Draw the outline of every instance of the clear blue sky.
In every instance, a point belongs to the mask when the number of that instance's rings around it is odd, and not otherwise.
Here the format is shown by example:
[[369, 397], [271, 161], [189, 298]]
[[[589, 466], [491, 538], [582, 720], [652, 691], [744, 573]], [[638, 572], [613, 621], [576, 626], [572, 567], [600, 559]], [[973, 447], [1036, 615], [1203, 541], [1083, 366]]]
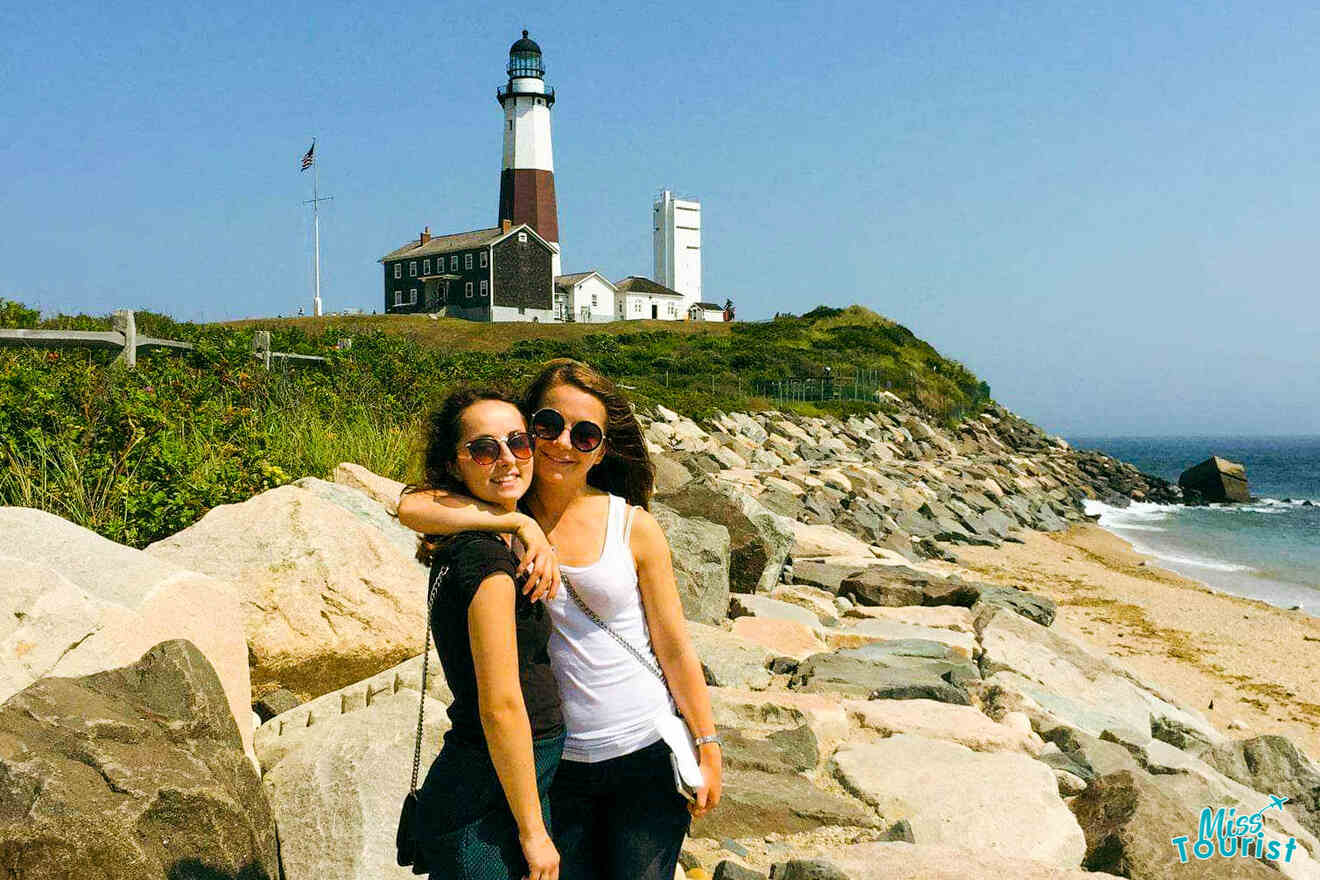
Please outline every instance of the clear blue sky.
[[1320, 310], [1316, 297], [1320, 228], [1320, 12], [1311, 4], [908, 3], [529, 5], [520, 13], [466, 4], [275, 3], [6, 5], [0, 12], [0, 294], [52, 311], [101, 313], [119, 307], [149, 308], [201, 321], [292, 312], [311, 303], [310, 180], [297, 161], [317, 135], [322, 191], [335, 196], [322, 215], [323, 294], [327, 309], [380, 307], [380, 257], [429, 225], [435, 234], [494, 225], [501, 156], [501, 112], [494, 99], [510, 45], [524, 26], [540, 44], [559, 99], [552, 114], [564, 271], [597, 268], [612, 278], [651, 272], [651, 197], [666, 186], [703, 201], [705, 298], [735, 301], [741, 319], [857, 302], [898, 320], [990, 382], [997, 399], [1046, 428], [1063, 434], [1320, 433]]

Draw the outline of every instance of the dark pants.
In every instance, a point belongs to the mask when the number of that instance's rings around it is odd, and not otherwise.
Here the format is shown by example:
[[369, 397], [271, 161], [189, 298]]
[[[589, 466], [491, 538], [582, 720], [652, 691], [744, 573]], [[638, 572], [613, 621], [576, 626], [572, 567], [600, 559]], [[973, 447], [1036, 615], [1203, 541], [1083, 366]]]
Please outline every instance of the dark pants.
[[[522, 853], [518, 829], [485, 744], [470, 744], [447, 738], [419, 791], [419, 842], [432, 880], [518, 880], [526, 875], [527, 865]], [[553, 839], [557, 839], [551, 821], [548, 789], [561, 755], [564, 738], [562, 734], [533, 741], [533, 754], [543, 817]]]
[[680, 850], [691, 820], [684, 800], [675, 790], [668, 747], [661, 741], [633, 753], [594, 764], [562, 760], [549, 793], [554, 820], [554, 842], [561, 855], [561, 880], [673, 880]]

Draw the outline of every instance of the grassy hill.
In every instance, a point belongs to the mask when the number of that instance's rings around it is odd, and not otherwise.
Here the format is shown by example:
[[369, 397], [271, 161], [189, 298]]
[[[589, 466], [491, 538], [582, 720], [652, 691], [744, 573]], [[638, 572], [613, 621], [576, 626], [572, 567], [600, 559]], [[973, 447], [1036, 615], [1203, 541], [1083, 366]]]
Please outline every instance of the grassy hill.
[[[0, 348], [0, 503], [45, 508], [120, 542], [141, 546], [184, 528], [212, 507], [306, 475], [326, 476], [338, 461], [351, 460], [398, 479], [412, 477], [418, 419], [445, 391], [462, 382], [523, 383], [546, 359], [569, 355], [592, 363], [622, 383], [638, 403], [660, 403], [696, 416], [720, 409], [784, 408], [839, 412], [874, 408], [882, 390], [916, 402], [936, 419], [952, 423], [989, 402], [989, 388], [961, 365], [942, 356], [900, 325], [855, 305], [756, 323], [704, 324], [647, 321], [606, 324], [482, 324], [421, 316], [366, 316], [261, 320], [202, 326], [138, 312], [139, 334], [196, 342], [195, 353], [141, 352], [134, 372], [111, 368], [112, 353], [85, 349]], [[22, 305], [0, 300], [0, 327], [109, 329], [107, 316], [60, 316], [43, 321]], [[325, 355], [324, 366], [277, 367], [268, 373], [250, 354], [254, 329], [271, 330], [274, 350]], [[347, 351], [336, 348], [341, 339], [353, 340]]]

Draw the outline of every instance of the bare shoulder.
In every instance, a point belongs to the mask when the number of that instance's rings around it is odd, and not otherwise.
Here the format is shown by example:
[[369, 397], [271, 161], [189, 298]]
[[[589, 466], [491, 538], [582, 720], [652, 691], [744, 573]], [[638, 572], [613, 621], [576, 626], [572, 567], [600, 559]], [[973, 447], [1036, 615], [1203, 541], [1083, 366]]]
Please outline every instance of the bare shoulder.
[[667, 548], [667, 542], [662, 528], [652, 513], [643, 508], [634, 507], [632, 511], [632, 523], [629, 542], [633, 549], [635, 554], [641, 555], [647, 552], [654, 552]]

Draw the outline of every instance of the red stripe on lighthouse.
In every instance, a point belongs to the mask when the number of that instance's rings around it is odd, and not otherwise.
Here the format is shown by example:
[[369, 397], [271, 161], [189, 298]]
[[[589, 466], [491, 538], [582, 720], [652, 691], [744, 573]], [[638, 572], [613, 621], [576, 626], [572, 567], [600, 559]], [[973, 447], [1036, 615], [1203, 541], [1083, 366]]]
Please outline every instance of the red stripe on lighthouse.
[[513, 225], [528, 224], [543, 238], [550, 242], [558, 242], [557, 210], [553, 172], [535, 169], [503, 169], [501, 176], [499, 211], [499, 221], [509, 220]]

